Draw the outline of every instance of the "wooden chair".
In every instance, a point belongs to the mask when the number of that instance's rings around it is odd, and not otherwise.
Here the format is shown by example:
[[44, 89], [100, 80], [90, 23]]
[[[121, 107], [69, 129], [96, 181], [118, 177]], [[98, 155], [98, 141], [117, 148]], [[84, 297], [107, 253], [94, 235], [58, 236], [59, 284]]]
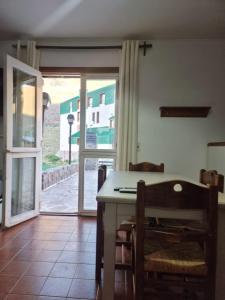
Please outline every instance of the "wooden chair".
[[[134, 276], [135, 288], [135, 300], [150, 299], [150, 294], [153, 299], [194, 299], [215, 300], [216, 254], [217, 224], [218, 189], [214, 186], [204, 188], [185, 181], [172, 181], [146, 186], [144, 181], [139, 181], [137, 189], [136, 218], [136, 227], [133, 234], [134, 246], [135, 268]], [[179, 209], [181, 218], [187, 216], [188, 210], [199, 210], [204, 216], [201, 220], [201, 227], [179, 227], [145, 226], [144, 221], [146, 211], [150, 212], [155, 207], [170, 210], [172, 214], [174, 210]], [[205, 298], [197, 298], [201, 292]]]
[[[164, 172], [164, 163], [159, 164], [159, 165], [148, 162], [143, 162], [136, 164], [132, 164], [130, 161], [129, 166], [129, 171], [133, 171], [150, 172]], [[135, 217], [132, 217], [128, 220], [126, 220], [122, 222], [118, 231], [118, 234], [120, 238], [125, 238], [126, 241], [129, 242], [132, 229], [136, 222]]]
[[[206, 171], [205, 169], [201, 169], [200, 172], [200, 183], [201, 183], [208, 186], [211, 185], [217, 186], [218, 187], [218, 191], [223, 193], [224, 187], [224, 176], [220, 174], [218, 174], [216, 170], [210, 170]], [[185, 221], [168, 219], [163, 218], [165, 219], [158, 219], [158, 221], [161, 225], [166, 226], [171, 225], [176, 223], [181, 225], [182, 221], [183, 222]], [[184, 223], [187, 224], [187, 222]]]
[[[101, 270], [102, 266], [103, 248], [104, 236], [103, 227], [103, 222], [104, 204], [99, 202], [97, 204], [97, 222], [96, 241], [96, 260], [95, 277], [98, 284], [101, 280]], [[106, 179], [107, 171], [107, 166], [105, 165], [100, 165], [98, 169], [98, 191], [100, 190]]]
[[200, 183], [207, 185], [213, 185], [218, 186], [218, 191], [222, 193], [224, 192], [224, 176], [221, 174], [217, 174], [219, 173], [215, 170], [209, 170], [201, 169], [200, 172]]
[[164, 172], [164, 165], [162, 162], [160, 165], [152, 164], [154, 163], [144, 162], [136, 164], [132, 164], [130, 161], [129, 166], [129, 171], [133, 171], [150, 172]]
[[[96, 282], [99, 283], [101, 282], [101, 270], [103, 266], [102, 257], [103, 259], [103, 255], [104, 233], [103, 219], [104, 209], [104, 203], [97, 202], [97, 222], [96, 243], [96, 263], [95, 274]], [[107, 166], [103, 165], [100, 165], [98, 169], [98, 191], [100, 190], [106, 179], [107, 171]], [[131, 269], [131, 263], [128, 263], [125, 257], [126, 253], [122, 252], [121, 259], [122, 260], [120, 263], [116, 263], [115, 268], [118, 269], [122, 269], [124, 270]], [[122, 248], [126, 243], [125, 241], [116, 240], [116, 246]]]

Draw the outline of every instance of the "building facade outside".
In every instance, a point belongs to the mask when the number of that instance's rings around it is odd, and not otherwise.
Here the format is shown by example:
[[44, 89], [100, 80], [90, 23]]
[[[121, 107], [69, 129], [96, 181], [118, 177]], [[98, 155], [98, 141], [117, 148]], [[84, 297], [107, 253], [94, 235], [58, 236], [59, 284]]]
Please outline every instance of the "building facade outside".
[[[87, 93], [86, 106], [86, 148], [93, 149], [112, 149], [115, 136], [115, 99], [116, 87], [114, 83], [110, 85], [106, 86]], [[75, 97], [65, 101], [60, 104], [60, 157], [64, 160], [68, 160], [69, 144], [69, 126], [67, 118], [68, 114], [74, 114], [74, 122], [72, 126], [72, 136], [71, 140], [72, 160], [78, 161], [80, 134], [80, 96]]]

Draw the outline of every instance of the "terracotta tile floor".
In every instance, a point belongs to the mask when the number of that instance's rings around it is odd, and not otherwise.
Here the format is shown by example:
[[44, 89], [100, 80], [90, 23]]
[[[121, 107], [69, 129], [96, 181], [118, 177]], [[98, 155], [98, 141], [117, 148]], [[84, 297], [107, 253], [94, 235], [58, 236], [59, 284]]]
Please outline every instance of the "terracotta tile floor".
[[[41, 216], [4, 231], [0, 231], [0, 300], [37, 300], [94, 299], [101, 300], [101, 289], [98, 289], [95, 282], [95, 248], [96, 222], [95, 218], [55, 216]], [[116, 271], [115, 296], [115, 300], [133, 300], [131, 280], [130, 275], [122, 271]]]

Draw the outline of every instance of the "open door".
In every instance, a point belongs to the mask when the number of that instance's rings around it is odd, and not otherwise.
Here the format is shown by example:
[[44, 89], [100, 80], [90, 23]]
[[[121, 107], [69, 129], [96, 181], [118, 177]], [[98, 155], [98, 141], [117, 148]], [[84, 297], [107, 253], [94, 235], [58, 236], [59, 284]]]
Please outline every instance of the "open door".
[[38, 215], [39, 211], [39, 203], [41, 187], [41, 149], [42, 127], [42, 78], [40, 72], [25, 64], [7, 55], [6, 59], [4, 79], [4, 135], [5, 141], [4, 145], [5, 151], [3, 206], [3, 223], [5, 227], [10, 227]]

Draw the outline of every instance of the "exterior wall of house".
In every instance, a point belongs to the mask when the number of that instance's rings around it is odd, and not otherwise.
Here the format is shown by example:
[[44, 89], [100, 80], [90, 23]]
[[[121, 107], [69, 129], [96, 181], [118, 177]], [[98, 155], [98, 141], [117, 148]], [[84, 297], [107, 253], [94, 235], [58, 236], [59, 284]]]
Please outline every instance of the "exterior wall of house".
[[[110, 120], [112, 120], [111, 126], [114, 127], [115, 107], [115, 85], [110, 85], [90, 92], [86, 95], [89, 100], [87, 100], [86, 115], [86, 129], [96, 130], [100, 129], [104, 127], [110, 127]], [[69, 145], [69, 127], [67, 118], [68, 114], [74, 114], [74, 122], [72, 126], [72, 136], [75, 135], [72, 139], [72, 145], [71, 150], [76, 153], [79, 149], [79, 138], [80, 137], [76, 138], [77, 133], [79, 136], [80, 128], [80, 105], [78, 104], [80, 100], [78, 96], [74, 97], [74, 98], [67, 100], [60, 104], [60, 149], [62, 158], [66, 159]], [[103, 141], [96, 144], [97, 148], [104, 149], [110, 149], [111, 145], [101, 139]], [[103, 93], [104, 97], [101, 104], [100, 98]]]

